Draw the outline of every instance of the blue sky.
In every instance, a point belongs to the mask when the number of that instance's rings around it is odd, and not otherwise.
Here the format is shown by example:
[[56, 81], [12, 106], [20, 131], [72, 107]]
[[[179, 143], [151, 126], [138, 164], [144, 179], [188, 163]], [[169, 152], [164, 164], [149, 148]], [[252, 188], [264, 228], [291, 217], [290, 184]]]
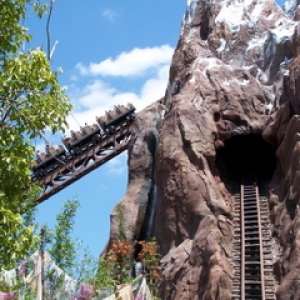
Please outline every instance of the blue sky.
[[[60, 83], [65, 86], [74, 106], [73, 112], [69, 119], [70, 127], [75, 130], [86, 122], [92, 124], [96, 115], [103, 115], [106, 109], [112, 109], [114, 104], [125, 104], [131, 101], [139, 110], [164, 95], [167, 84], [169, 66], [173, 52], [179, 37], [181, 20], [185, 10], [186, 1], [165, 0], [156, 3], [152, 0], [135, 1], [118, 0], [110, 1], [106, 0], [72, 1], [56, 0], [51, 22], [51, 47], [58, 41], [52, 59], [53, 69], [61, 67], [65, 72], [60, 76]], [[109, 221], [110, 213], [115, 205], [125, 195], [127, 180], [126, 152], [39, 205], [38, 221], [53, 226], [56, 215], [65, 200], [77, 197], [81, 203], [76, 219], [74, 237], [83, 240], [84, 244], [89, 247], [93, 256], [98, 256], [108, 240], [109, 234]], [[46, 47], [45, 20], [37, 21], [34, 16], [30, 15], [26, 22], [34, 38], [32, 46]], [[48, 134], [46, 138], [55, 145], [59, 142], [60, 137]], [[40, 141], [36, 141], [36, 146], [39, 150], [42, 146]]]
[[[52, 58], [53, 69], [60, 67], [65, 71], [60, 77], [61, 84], [65, 86], [74, 106], [73, 112], [69, 119], [70, 127], [75, 130], [86, 122], [92, 124], [96, 115], [103, 115], [106, 109], [111, 109], [116, 104], [125, 104], [131, 101], [139, 110], [162, 96], [167, 85], [169, 66], [173, 52], [179, 37], [181, 20], [185, 10], [186, 0], [165, 0], [161, 1], [145, 0], [116, 0], [110, 1], [106, 0], [74, 1], [56, 0], [51, 23], [51, 46], [58, 42]], [[89, 247], [93, 256], [98, 256], [108, 240], [109, 234], [109, 219], [110, 213], [118, 201], [123, 197], [126, 190], [127, 178], [126, 154], [124, 153], [39, 205], [38, 221], [53, 226], [56, 215], [65, 200], [76, 197], [82, 202], [76, 218], [74, 237], [83, 240], [84, 244]], [[27, 19], [26, 23], [35, 39], [33, 45], [46, 48], [45, 20], [38, 21], [32, 16]], [[59, 136], [54, 137], [49, 134], [46, 138], [54, 144], [59, 143]], [[40, 142], [37, 141], [37, 148], [41, 148]]]

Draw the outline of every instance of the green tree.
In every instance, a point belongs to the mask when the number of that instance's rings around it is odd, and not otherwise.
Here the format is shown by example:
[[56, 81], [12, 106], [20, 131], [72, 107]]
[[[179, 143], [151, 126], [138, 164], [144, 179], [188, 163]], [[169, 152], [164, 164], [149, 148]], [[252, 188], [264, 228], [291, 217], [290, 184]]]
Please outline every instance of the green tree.
[[[78, 288], [80, 283], [86, 283], [95, 286], [99, 283], [99, 279], [96, 283], [96, 275], [99, 263], [99, 259], [94, 258], [90, 253], [89, 248], [83, 245], [82, 241], [75, 240], [72, 236], [74, 229], [76, 213], [81, 203], [76, 199], [66, 201], [61, 211], [57, 215], [56, 220], [57, 222], [53, 230], [46, 229], [46, 249], [55, 263], [67, 274], [78, 282]], [[53, 286], [53, 291], [61, 288], [64, 280], [64, 275], [59, 280], [55, 279], [50, 272], [45, 274], [50, 283], [56, 282], [56, 286]], [[104, 281], [105, 283], [112, 282], [109, 277], [105, 277]], [[110, 274], [107, 267], [104, 271], [106, 276]], [[100, 274], [104, 275], [103, 272]]]
[[34, 49], [24, 52], [20, 51], [21, 46], [32, 38], [25, 27], [21, 25], [26, 16], [27, 10], [33, 8], [41, 16], [45, 6], [37, 0], [0, 0], [0, 171], [0, 235], [1, 239], [0, 250], [0, 267], [11, 267], [27, 254], [32, 244], [36, 242], [32, 226], [23, 226], [21, 214], [34, 205], [34, 198], [39, 189], [31, 180], [31, 168], [33, 163], [34, 151], [30, 139], [38, 137], [48, 127], [53, 133], [66, 128], [66, 118], [71, 108], [69, 101], [58, 81], [58, 73], [51, 70], [50, 62], [42, 50]]
[[76, 212], [81, 203], [76, 199], [65, 201], [62, 211], [58, 213], [56, 219], [57, 223], [51, 235], [49, 245], [47, 249], [50, 255], [58, 266], [69, 275], [73, 275], [73, 269], [76, 264], [76, 246], [74, 241], [71, 235], [74, 229]]

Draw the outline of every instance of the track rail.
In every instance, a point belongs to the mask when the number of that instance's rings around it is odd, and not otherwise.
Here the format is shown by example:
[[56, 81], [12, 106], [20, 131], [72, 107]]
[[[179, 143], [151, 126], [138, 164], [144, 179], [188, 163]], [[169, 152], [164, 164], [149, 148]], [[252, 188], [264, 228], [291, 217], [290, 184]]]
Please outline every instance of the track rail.
[[234, 274], [233, 283], [232, 300], [275, 300], [274, 285], [275, 287], [272, 271], [273, 267], [272, 260], [272, 243], [269, 228], [269, 221], [268, 208], [266, 198], [260, 196], [258, 186], [254, 183], [250, 184], [242, 184], [240, 188], [240, 192], [235, 195], [234, 237], [233, 248], [233, 266]]

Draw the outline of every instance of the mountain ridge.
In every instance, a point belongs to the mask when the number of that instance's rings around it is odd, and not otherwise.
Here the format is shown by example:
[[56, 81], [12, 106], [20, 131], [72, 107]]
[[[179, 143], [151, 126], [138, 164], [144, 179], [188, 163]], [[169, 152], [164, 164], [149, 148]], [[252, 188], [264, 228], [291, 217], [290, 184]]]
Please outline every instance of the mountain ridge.
[[[272, 252], [276, 293], [276, 299], [297, 299], [300, 292], [298, 268], [300, 261], [298, 257], [300, 250], [297, 239], [300, 233], [298, 227], [300, 190], [297, 185], [300, 176], [299, 147], [300, 125], [300, 100], [298, 92], [300, 83], [299, 62], [299, 36], [298, 3], [292, 1], [284, 6], [287, 13], [272, 1], [251, 0], [204, 1], [188, 0], [186, 13], [183, 19], [179, 40], [170, 67], [169, 83], [164, 97], [138, 114], [129, 149], [129, 180], [127, 193], [121, 201], [124, 207], [126, 235], [129, 240], [145, 238], [142, 228], [145, 223], [147, 207], [155, 201], [155, 222], [147, 222], [154, 228], [147, 228], [147, 232], [155, 232], [162, 256], [162, 272], [161, 297], [166, 300], [193, 299], [232, 299], [234, 272], [232, 261], [234, 254], [233, 246], [234, 197], [239, 180], [236, 176], [246, 171], [254, 171], [261, 176], [261, 188], [267, 190], [269, 207], [270, 239], [274, 245]], [[222, 150], [231, 147], [227, 141], [233, 141], [232, 146], [242, 150], [240, 142], [252, 135], [273, 146], [274, 151], [268, 152], [253, 139], [249, 161], [242, 166], [232, 163], [236, 159], [222, 154]], [[111, 216], [111, 232], [109, 244], [119, 236], [115, 209]], [[264, 156], [258, 159], [251, 154], [260, 155], [260, 149]], [[242, 155], [239, 151], [234, 151], [237, 156]], [[152, 190], [156, 191], [153, 201]]]

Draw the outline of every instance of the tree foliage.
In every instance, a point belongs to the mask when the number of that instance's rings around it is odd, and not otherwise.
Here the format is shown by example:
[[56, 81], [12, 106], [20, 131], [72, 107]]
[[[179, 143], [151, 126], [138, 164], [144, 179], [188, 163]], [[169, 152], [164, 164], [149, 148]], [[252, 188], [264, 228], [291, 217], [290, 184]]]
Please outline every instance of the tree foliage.
[[33, 49], [25, 52], [20, 51], [21, 46], [32, 38], [25, 27], [21, 25], [26, 16], [27, 10], [33, 8], [40, 17], [45, 9], [44, 4], [37, 0], [0, 0], [0, 171], [0, 234], [1, 238], [0, 253], [0, 266], [12, 266], [18, 260], [26, 255], [29, 248], [34, 241], [33, 231], [31, 227], [22, 225], [21, 214], [32, 206], [38, 188], [31, 182], [31, 168], [33, 163], [34, 149], [31, 145], [30, 139], [38, 137], [47, 127], [54, 132], [63, 130], [66, 124], [66, 118], [71, 108], [69, 101], [58, 81], [58, 73], [51, 70], [50, 63], [44, 52], [38, 49]]
[[57, 223], [51, 235], [50, 240], [50, 244], [48, 248], [48, 252], [58, 266], [67, 273], [71, 275], [76, 264], [76, 246], [71, 234], [74, 229], [75, 220], [76, 212], [81, 203], [76, 199], [72, 199], [74, 200], [69, 200], [64, 203], [64, 206], [61, 212], [57, 214], [56, 219]]
[[[99, 277], [96, 276], [99, 264], [99, 259], [92, 256], [88, 247], [84, 247], [83, 242], [74, 239], [72, 236], [74, 229], [76, 213], [80, 205], [80, 201], [75, 198], [74, 199], [66, 201], [62, 209], [56, 216], [56, 226], [52, 229], [46, 229], [45, 247], [51, 258], [63, 271], [77, 281], [77, 288], [79, 288], [80, 283], [84, 283], [91, 284], [96, 287], [99, 285], [114, 283], [111, 276], [111, 270], [106, 262], [102, 266], [101, 281], [99, 281]], [[49, 283], [57, 282], [52, 289], [55, 290], [61, 290], [64, 279], [64, 274], [62, 274], [61, 280], [55, 280], [51, 272], [45, 275]]]
[[[64, 288], [65, 274], [69, 275], [78, 282], [78, 287], [81, 282], [89, 283], [94, 279], [98, 265], [98, 260], [91, 255], [88, 248], [82, 248], [82, 242], [78, 243], [73, 237], [76, 214], [81, 203], [76, 198], [64, 202], [62, 209], [56, 215], [56, 223], [54, 227], [50, 229], [47, 225], [37, 223], [35, 219], [36, 215], [37, 209], [35, 208], [25, 213], [22, 217], [24, 224], [29, 225], [35, 229], [35, 233], [40, 235], [41, 243], [43, 247], [50, 255], [52, 260], [63, 272], [59, 278], [52, 265], [45, 265], [44, 271], [45, 285], [47, 292], [53, 296], [56, 292], [63, 293]], [[22, 288], [26, 295], [25, 299], [30, 300], [36, 299], [36, 292], [28, 282], [24, 284], [23, 280], [18, 279], [13, 286], [9, 285], [4, 281], [0, 281], [0, 289], [2, 292], [15, 291]], [[33, 269], [34, 265], [32, 261], [27, 260], [25, 272], [27, 276]], [[31, 246], [31, 254], [35, 252], [40, 247], [36, 243], [35, 247]], [[68, 297], [66, 294], [62, 296]]]

